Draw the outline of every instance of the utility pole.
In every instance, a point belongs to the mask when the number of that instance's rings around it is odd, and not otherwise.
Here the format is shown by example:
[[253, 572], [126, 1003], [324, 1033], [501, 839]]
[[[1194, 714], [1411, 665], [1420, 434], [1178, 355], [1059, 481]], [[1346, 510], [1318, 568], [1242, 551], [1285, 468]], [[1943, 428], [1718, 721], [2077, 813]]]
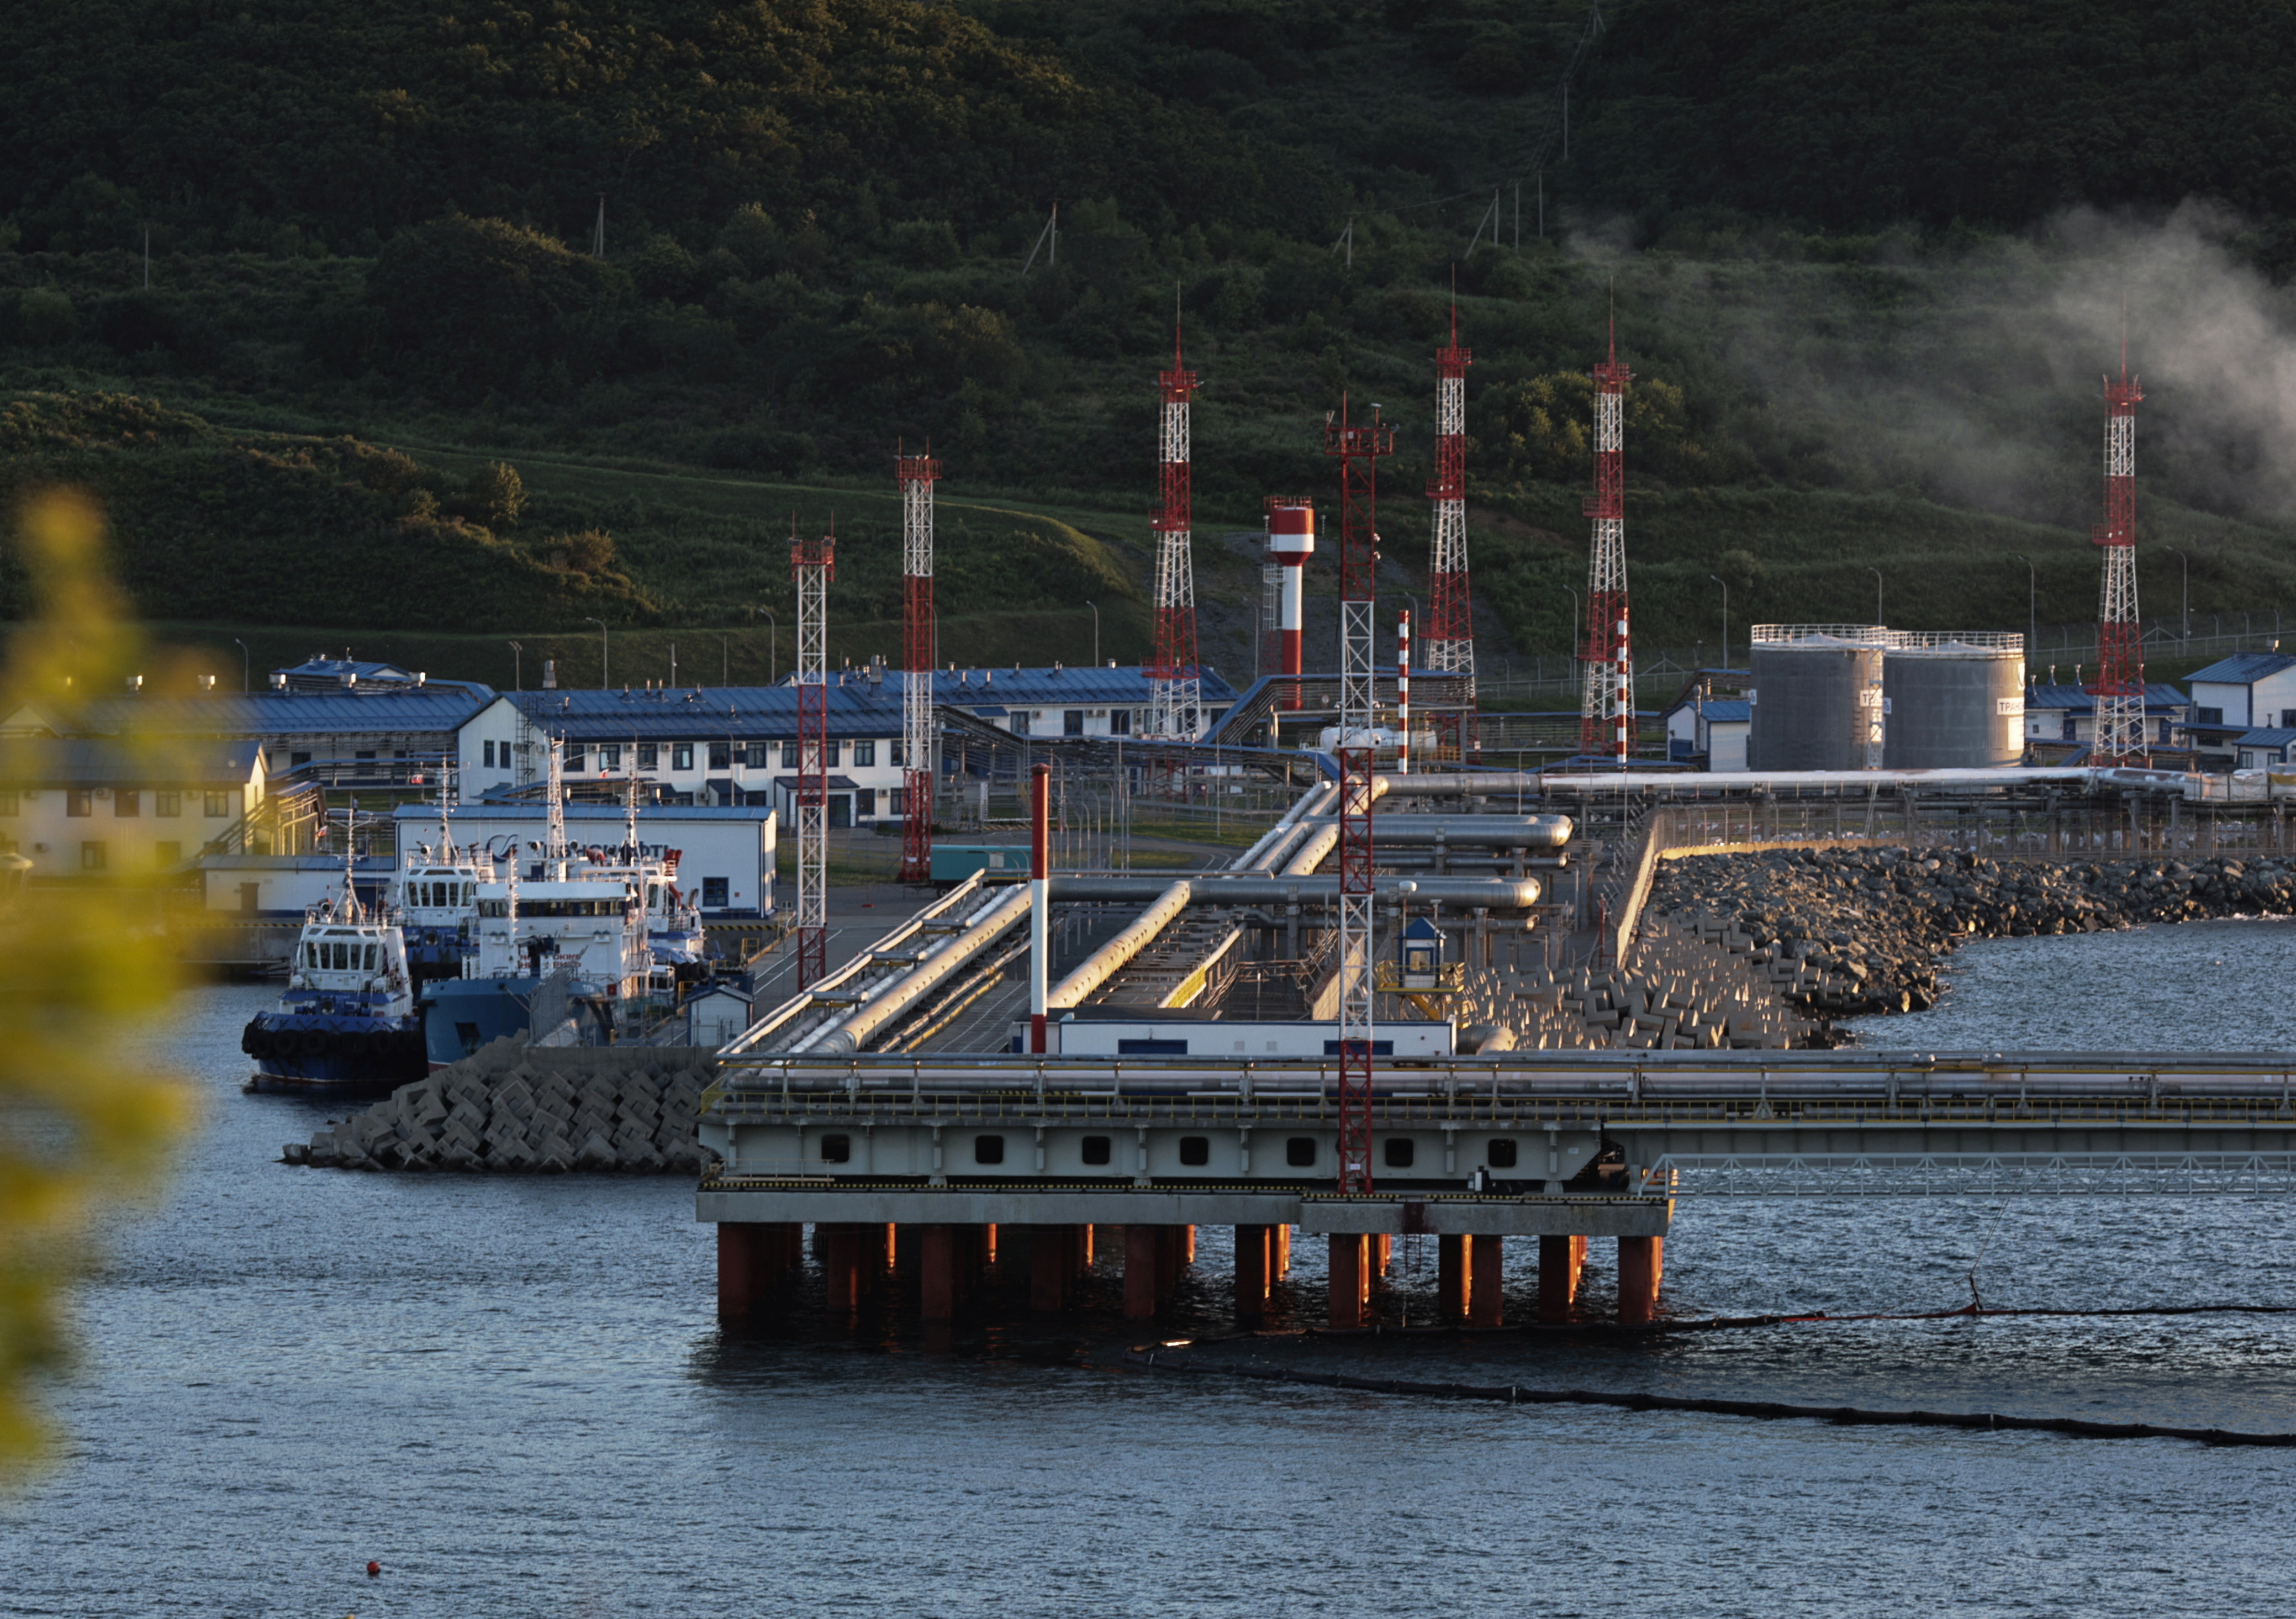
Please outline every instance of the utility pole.
[[2103, 564], [2098, 633], [2099, 676], [2088, 690], [2096, 699], [2093, 761], [2109, 766], [2142, 762], [2144, 758], [2144, 705], [2134, 529], [2134, 421], [2136, 406], [2143, 399], [2140, 383], [2128, 376], [2125, 333], [2120, 380], [2105, 379], [2104, 521], [2093, 531], [2093, 542], [2103, 549]]

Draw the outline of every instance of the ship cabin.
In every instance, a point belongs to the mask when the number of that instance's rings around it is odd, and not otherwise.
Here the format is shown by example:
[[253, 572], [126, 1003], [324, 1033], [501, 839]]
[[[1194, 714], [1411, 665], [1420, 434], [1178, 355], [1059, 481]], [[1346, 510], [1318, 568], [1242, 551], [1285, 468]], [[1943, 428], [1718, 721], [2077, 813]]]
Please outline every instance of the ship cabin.
[[381, 1015], [392, 1009], [389, 1004], [404, 992], [409, 980], [402, 938], [398, 928], [381, 923], [313, 923], [305, 928], [297, 946], [295, 966], [289, 986], [291, 999], [318, 1002], [315, 1009], [324, 1014], [362, 1013]]

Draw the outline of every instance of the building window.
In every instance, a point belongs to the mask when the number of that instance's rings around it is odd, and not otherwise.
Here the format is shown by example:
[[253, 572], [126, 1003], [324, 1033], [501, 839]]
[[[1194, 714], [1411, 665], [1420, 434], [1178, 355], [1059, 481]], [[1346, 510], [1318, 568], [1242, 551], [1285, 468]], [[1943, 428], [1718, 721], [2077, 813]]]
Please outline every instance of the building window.
[[179, 791], [155, 791], [155, 816], [164, 818], [176, 818], [182, 814], [182, 794]]
[[729, 905], [728, 892], [729, 879], [720, 876], [704, 878], [702, 882], [702, 905], [704, 908], [725, 908]]
[[68, 789], [66, 793], [66, 812], [68, 817], [86, 817], [92, 814], [92, 791], [86, 789]]
[[491, 768], [496, 766], [496, 745], [494, 740], [488, 739], [482, 742], [482, 763], [485, 768]]
[[1104, 1166], [1111, 1163], [1112, 1154], [1111, 1138], [1103, 1135], [1087, 1135], [1081, 1139], [1081, 1160], [1086, 1165]]
[[1488, 1167], [1499, 1169], [1513, 1169], [1518, 1164], [1518, 1142], [1509, 1138], [1495, 1138], [1488, 1141], [1487, 1148], [1487, 1163]]
[[1181, 1137], [1178, 1146], [1179, 1163], [1184, 1166], [1199, 1167], [1208, 1165], [1210, 1159], [1210, 1143], [1208, 1136], [1191, 1136]]
[[873, 767], [876, 764], [876, 740], [865, 738], [853, 740], [851, 763], [854, 768]]
[[2067, 741], [2077, 740], [2077, 724], [2076, 718], [2068, 712], [2062, 719], [2062, 739]]
[[802, 760], [801, 744], [794, 740], [783, 742], [781, 748], [783, 768], [791, 769], [801, 768]]
[[877, 813], [876, 805], [877, 793], [875, 789], [863, 788], [857, 790], [856, 815], [862, 818], [873, 818]]
[[888, 764], [895, 768], [901, 768], [905, 766], [904, 742], [899, 739], [889, 739], [888, 744]]
[[563, 753], [563, 768], [566, 773], [580, 773], [587, 768], [586, 744], [576, 744], [566, 747]]
[[289, 760], [291, 768], [307, 766], [311, 762], [312, 755], [308, 751], [290, 751]]
[[1131, 711], [1118, 709], [1110, 711], [1110, 734], [1119, 736], [1128, 735], [1131, 731]]
[[727, 743], [713, 743], [709, 745], [708, 768], [713, 770], [723, 770], [731, 768], [731, 744]]
[[102, 841], [87, 841], [81, 843], [81, 867], [82, 870], [99, 871], [108, 868], [108, 845]]
[[641, 744], [636, 746], [636, 768], [641, 770], [653, 770], [659, 767], [659, 744]]
[[763, 770], [771, 767], [770, 744], [763, 742], [750, 742], [743, 746], [743, 764], [748, 768]]
[[988, 1165], [1001, 1164], [1004, 1160], [1004, 1138], [1001, 1135], [984, 1134], [974, 1137], [974, 1161], [979, 1164]]
[[1286, 1164], [1291, 1167], [1299, 1168], [1313, 1167], [1316, 1159], [1316, 1143], [1313, 1138], [1302, 1137], [1287, 1138], [1285, 1148]]
[[171, 867], [181, 863], [182, 858], [182, 843], [178, 841], [160, 841], [155, 843], [155, 858], [158, 864], [163, 867]]
[[622, 748], [620, 744], [602, 744], [598, 751], [599, 758], [599, 768], [602, 772], [620, 769]]
[[843, 1134], [828, 1134], [820, 1139], [820, 1156], [823, 1163], [841, 1163], [851, 1162], [851, 1143], [849, 1136]]
[[18, 790], [0, 790], [0, 816], [13, 817], [20, 815], [20, 795]]
[[133, 818], [139, 816], [141, 806], [141, 790], [130, 787], [117, 787], [112, 794], [115, 818]]
[[1085, 711], [1080, 710], [1063, 711], [1062, 720], [1062, 735], [1069, 736], [1082, 736], [1085, 733]]
[[224, 792], [209, 790], [203, 793], [203, 815], [209, 818], [224, 818], [229, 814], [229, 794]]
[[673, 744], [672, 748], [672, 769], [681, 771], [691, 770], [693, 767], [693, 744]]
[[1414, 1158], [1414, 1142], [1407, 1138], [1388, 1137], [1383, 1143], [1384, 1163], [1387, 1168], [1398, 1169], [1412, 1167]]
[[2221, 726], [2224, 722], [2224, 710], [2219, 706], [2197, 706], [2194, 711], [2194, 722], [2202, 726]]
[[906, 790], [902, 788], [893, 788], [887, 791], [888, 807], [886, 813], [890, 817], [900, 818], [906, 815]]
[[1010, 712], [1010, 732], [1017, 736], [1025, 736], [1030, 733], [1030, 712], [1026, 711], [1014, 710]]
[[372, 761], [377, 759], [377, 752], [373, 750], [356, 751], [354, 757], [356, 760], [365, 761]]

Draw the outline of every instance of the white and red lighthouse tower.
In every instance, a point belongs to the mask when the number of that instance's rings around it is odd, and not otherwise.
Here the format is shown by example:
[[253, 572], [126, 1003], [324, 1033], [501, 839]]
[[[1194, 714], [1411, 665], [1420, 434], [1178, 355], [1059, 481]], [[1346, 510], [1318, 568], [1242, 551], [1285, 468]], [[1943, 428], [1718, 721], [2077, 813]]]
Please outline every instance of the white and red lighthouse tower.
[[1289, 497], [1271, 497], [1267, 500], [1269, 558], [1280, 570], [1276, 634], [1277, 658], [1273, 673], [1291, 678], [1289, 688], [1280, 688], [1276, 707], [1296, 711], [1302, 701], [1299, 678], [1303, 672], [1303, 578], [1305, 566], [1315, 549], [1316, 511], [1311, 501]]
[[2135, 505], [2134, 409], [2143, 397], [2139, 383], [2127, 374], [2125, 339], [2121, 374], [2118, 382], [2108, 377], [2103, 387], [2107, 413], [2104, 454], [2104, 522], [2093, 530], [2093, 542], [2102, 548], [2103, 560], [2099, 625], [2099, 677], [2087, 690], [2095, 697], [2095, 728], [2091, 760], [2107, 767], [2142, 763], [2145, 761], [2144, 682], [2135, 554], [2134, 510]]

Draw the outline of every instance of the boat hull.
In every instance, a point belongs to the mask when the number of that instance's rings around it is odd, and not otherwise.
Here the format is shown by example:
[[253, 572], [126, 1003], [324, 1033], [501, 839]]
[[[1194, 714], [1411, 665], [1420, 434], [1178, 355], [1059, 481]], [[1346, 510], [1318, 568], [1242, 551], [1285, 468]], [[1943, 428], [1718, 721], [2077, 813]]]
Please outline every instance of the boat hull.
[[530, 1005], [540, 981], [533, 976], [440, 980], [426, 987], [423, 1032], [428, 1071], [435, 1072], [472, 1054], [486, 1044], [506, 1036], [524, 1038], [530, 1029]]
[[422, 1076], [426, 1070], [421, 1023], [416, 1015], [384, 1018], [293, 1012], [257, 1014], [242, 1031], [242, 1050], [256, 1061], [247, 1088], [259, 1091], [385, 1092]]

